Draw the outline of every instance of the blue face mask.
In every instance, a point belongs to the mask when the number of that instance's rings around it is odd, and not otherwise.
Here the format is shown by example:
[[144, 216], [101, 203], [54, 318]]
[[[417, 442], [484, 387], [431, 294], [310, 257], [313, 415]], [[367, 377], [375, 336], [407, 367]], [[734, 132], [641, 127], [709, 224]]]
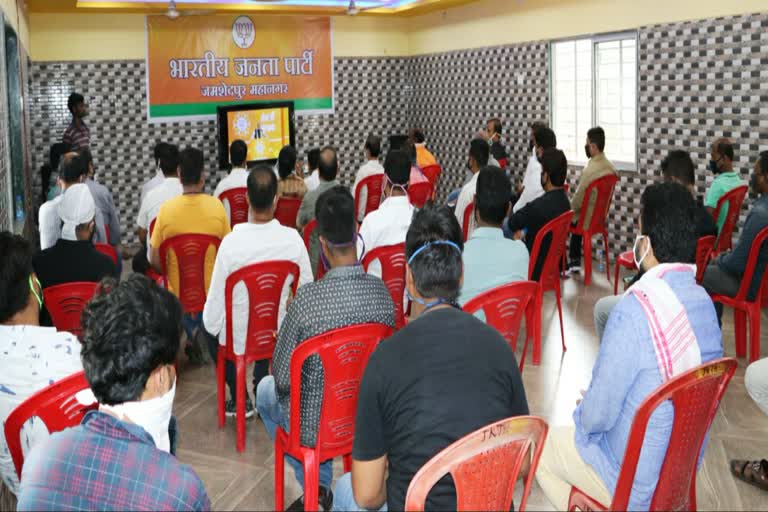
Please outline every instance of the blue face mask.
[[[423, 245], [413, 253], [407, 262], [408, 266], [411, 266], [412, 261], [422, 252], [432, 246], [439, 245], [446, 245], [454, 248], [461, 254], [462, 250], [456, 243], [446, 240], [439, 240], [437, 241], [429, 242]], [[452, 301], [442, 298], [435, 299], [434, 301], [428, 302], [420, 298], [415, 297], [406, 289], [406, 293], [407, 297], [410, 301], [415, 302], [425, 307], [426, 310], [442, 304], [446, 304], [455, 305]]]
[[713, 159], [712, 158], [709, 162], [709, 169], [715, 174], [719, 174], [720, 172], [719, 166], [717, 162]]

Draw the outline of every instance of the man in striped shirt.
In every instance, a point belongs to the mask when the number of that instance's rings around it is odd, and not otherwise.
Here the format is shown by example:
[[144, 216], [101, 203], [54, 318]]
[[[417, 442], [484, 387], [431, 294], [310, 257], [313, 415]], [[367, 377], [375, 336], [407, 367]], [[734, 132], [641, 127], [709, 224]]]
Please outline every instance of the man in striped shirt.
[[73, 92], [69, 97], [67, 106], [73, 117], [72, 121], [63, 134], [62, 142], [69, 145], [72, 151], [76, 152], [90, 147], [90, 129], [84, 124], [84, 119], [88, 114], [88, 109], [83, 97], [80, 93]]

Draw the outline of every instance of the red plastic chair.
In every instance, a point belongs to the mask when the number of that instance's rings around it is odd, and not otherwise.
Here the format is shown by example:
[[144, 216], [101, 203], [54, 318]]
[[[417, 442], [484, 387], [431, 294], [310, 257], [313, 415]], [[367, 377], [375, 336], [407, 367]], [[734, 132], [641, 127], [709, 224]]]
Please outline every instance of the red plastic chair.
[[560, 264], [565, 252], [565, 243], [568, 233], [573, 212], [569, 210], [546, 224], [537, 234], [534, 243], [529, 262], [529, 280], [532, 280], [534, 270], [545, 237], [550, 233], [550, 245], [541, 269], [541, 274], [538, 282], [540, 286], [536, 302], [536, 311], [533, 329], [528, 330], [526, 344], [533, 335], [533, 365], [540, 365], [541, 351], [541, 317], [543, 301], [543, 292], [554, 290], [559, 315], [563, 353], [567, 350], [565, 345], [561, 297], [561, 285]]
[[298, 212], [302, 202], [302, 198], [282, 197], [278, 199], [275, 213], [275, 217], [282, 225], [287, 227], [296, 228]]
[[749, 189], [748, 185], [743, 185], [734, 188], [722, 196], [718, 201], [713, 217], [716, 223], [723, 207], [728, 209], [725, 220], [719, 234], [713, 254], [716, 255], [722, 252], [729, 251], [732, 247], [732, 236], [740, 215], [742, 206]]
[[97, 251], [107, 256], [112, 260], [117, 268], [118, 262], [118, 254], [116, 249], [112, 245], [100, 243], [95, 243], [94, 246]]
[[228, 203], [229, 207], [230, 227], [233, 227], [238, 224], [248, 222], [248, 217], [249, 207], [247, 199], [247, 187], [239, 187], [224, 191], [218, 197], [222, 203]]
[[[164, 276], [156, 272], [151, 266], [145, 273], [145, 277], [146, 276], [156, 282], [160, 287], [165, 288], [165, 281]], [[149, 229], [149, 234], [150, 240], [155, 227], [156, 218], [150, 222]]]
[[442, 170], [440, 165], [434, 164], [436, 165], [431, 165], [421, 168], [422, 173], [426, 176], [436, 190], [438, 183]]
[[408, 196], [411, 203], [415, 208], [422, 208], [426, 202], [434, 198], [434, 188], [431, 182], [425, 181], [426, 182], [415, 183], [408, 186]]
[[13, 461], [17, 476], [20, 480], [24, 459], [21, 442], [21, 431], [27, 420], [33, 417], [37, 417], [44, 423], [51, 434], [79, 424], [87, 412], [98, 408], [98, 404], [84, 406], [74, 398], [77, 393], [90, 387], [82, 371], [62, 379], [40, 390], [28, 398], [16, 407], [5, 420], [4, 431], [6, 442]]
[[[591, 282], [592, 262], [592, 236], [601, 235], [603, 239], [607, 278], [610, 282], [610, 263], [606, 222], [614, 191], [618, 178], [615, 174], [610, 174], [590, 182], [585, 192], [584, 201], [577, 225], [570, 228], [570, 233], [583, 236], [584, 284], [588, 286]], [[593, 190], [597, 194], [589, 226], [584, 226], [589, 208], [589, 200], [592, 196]]]
[[56, 330], [69, 332], [80, 338], [82, 334], [81, 321], [81, 315], [87, 303], [95, 294], [98, 284], [94, 282], [72, 282], [48, 287], [43, 290], [44, 301]]
[[748, 300], [748, 293], [756, 268], [761, 249], [768, 250], [763, 244], [768, 240], [768, 226], [760, 231], [753, 241], [739, 290], [735, 297], [730, 297], [723, 295], [712, 295], [712, 300], [734, 308], [735, 345], [737, 357], [745, 357], [746, 351], [747, 319], [749, 323], [750, 351], [750, 363], [760, 358], [760, 341], [761, 301], [764, 294], [768, 293], [768, 269], [763, 268], [761, 281], [756, 296], [753, 300]]
[[[352, 450], [359, 385], [369, 358], [380, 341], [392, 334], [392, 328], [381, 324], [363, 324], [333, 330], [302, 342], [293, 352], [290, 364], [290, 418], [289, 433], [278, 427], [275, 440], [275, 510], [284, 510], [284, 455], [289, 455], [304, 463], [304, 510], [317, 510], [319, 489], [319, 463], [343, 455], [345, 472], [350, 471]], [[320, 357], [324, 375], [322, 406], [315, 447], [306, 447], [301, 444], [301, 397], [300, 393], [302, 369], [305, 361], [312, 356]]]
[[160, 254], [162, 270], [165, 281], [168, 282], [168, 261], [169, 251], [176, 255], [179, 278], [179, 290], [173, 290], [179, 298], [185, 313], [194, 314], [202, 312], [207, 296], [207, 289], [205, 281], [205, 267], [206, 253], [212, 245], [217, 251], [221, 241], [217, 236], [198, 234], [184, 234], [172, 237], [164, 241], [160, 247]]
[[508, 161], [508, 159], [507, 158], [503, 158], [497, 160], [499, 164], [500, 168], [504, 170], [507, 169]]
[[377, 260], [380, 262], [382, 270], [381, 277], [390, 293], [395, 306], [396, 328], [399, 329], [405, 325], [405, 316], [403, 306], [403, 299], [405, 291], [405, 274], [406, 268], [405, 243], [378, 247], [365, 254], [362, 263], [366, 273], [371, 263]]
[[441, 479], [450, 473], [456, 490], [456, 510], [462, 511], [485, 510], [511, 511], [515, 485], [524, 462], [532, 450], [533, 455], [527, 475], [521, 501], [517, 510], [524, 511], [548, 431], [548, 425], [542, 418], [531, 416], [520, 416], [502, 420], [481, 428], [458, 440], [437, 454], [418, 471], [411, 481], [406, 496], [405, 511], [424, 511], [429, 492]]
[[465, 243], [468, 240], [471, 233], [470, 232], [471, 221], [474, 214], [474, 202], [470, 202], [466, 207], [463, 214], [462, 229], [464, 239]]
[[[496, 328], [510, 345], [513, 351], [516, 351], [517, 340], [523, 316], [525, 316], [527, 330], [533, 330], [535, 325], [536, 299], [539, 294], [539, 283], [531, 281], [521, 281], [500, 286], [482, 293], [466, 303], [463, 308], [465, 312], [473, 314], [482, 308], [485, 315], [486, 323]], [[528, 335], [519, 364], [519, 369], [522, 374], [528, 345]]]
[[713, 249], [716, 242], [716, 237], [712, 234], [707, 236], [701, 237], [697, 240], [695, 260], [696, 266], [696, 283], [701, 284], [707, 266], [710, 260]]
[[[311, 249], [310, 251], [312, 236], [313, 233], [317, 227], [317, 223], [316, 219], [313, 219], [304, 227], [303, 236], [304, 243], [308, 253], [311, 254]], [[325, 274], [325, 268], [322, 263], [322, 258], [318, 258], [317, 268], [315, 272], [315, 281], [320, 280]], [[323, 249], [319, 248], [320, 252]]]
[[609, 507], [599, 503], [576, 487], [572, 487], [569, 501], [568, 510], [627, 510], [633, 482], [648, 422], [653, 412], [664, 402], [671, 400], [674, 410], [674, 418], [669, 443], [656, 488], [650, 504], [650, 511], [683, 510], [696, 510], [696, 471], [699, 454], [707, 432], [719, 406], [720, 401], [737, 366], [736, 359], [722, 358], [699, 366], [671, 379], [654, 391], [638, 408], [632, 425], [612, 502]]
[[363, 217], [367, 216], [370, 212], [377, 210], [381, 202], [382, 191], [382, 186], [385, 174], [381, 173], [369, 176], [360, 181], [355, 189], [354, 199], [356, 216], [360, 210], [359, 206], [361, 198], [361, 193], [363, 189], [367, 189], [367, 195], [364, 214]]
[[106, 239], [107, 244], [109, 244], [111, 243], [111, 239], [109, 226], [106, 225], [104, 226]]
[[[245, 426], [246, 366], [255, 361], [271, 359], [274, 351], [278, 326], [278, 315], [283, 288], [289, 277], [292, 277], [291, 292], [295, 296], [300, 272], [298, 265], [289, 261], [269, 261], [254, 264], [241, 268], [227, 277], [225, 287], [226, 336], [225, 345], [219, 347], [217, 359], [218, 415], [219, 428], [223, 428], [225, 423], [225, 360], [233, 361], [236, 368], [237, 395], [235, 399], [236, 403], [236, 448], [241, 453], [245, 448]], [[249, 301], [247, 334], [244, 354], [236, 354], [234, 350], [232, 299], [234, 287], [239, 283], [243, 283], [246, 287]]]
[[614, 295], [618, 295], [619, 273], [621, 266], [630, 270], [637, 270], [634, 260], [633, 252], [631, 250], [622, 253], [617, 256], [615, 264], [614, 287]]

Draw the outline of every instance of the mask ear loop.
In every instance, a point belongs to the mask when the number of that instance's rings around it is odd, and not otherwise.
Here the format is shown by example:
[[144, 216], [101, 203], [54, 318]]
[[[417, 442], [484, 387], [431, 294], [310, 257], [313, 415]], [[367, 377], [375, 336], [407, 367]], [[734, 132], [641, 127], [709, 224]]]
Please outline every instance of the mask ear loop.
[[[362, 236], [356, 231], [353, 241], [345, 243], [337, 244], [330, 242], [326, 240], [326, 245], [336, 248], [347, 247], [354, 245], [356, 246], [358, 239], [362, 242], [362, 248], [361, 255], [358, 259], [355, 265], [361, 265], [366, 251], [365, 246], [365, 242]], [[321, 261], [324, 267], [325, 271], [330, 270], [330, 265], [321, 247], [320, 255]]]
[[[461, 248], [454, 242], [447, 240], [438, 240], [436, 241], [428, 242], [415, 251], [408, 260], [407, 263], [410, 266], [415, 257], [428, 248], [435, 245], [447, 245], [454, 248], [462, 254]], [[453, 302], [443, 298], [439, 298], [431, 302], [427, 302], [420, 298], [415, 297], [406, 289], [406, 295], [409, 300], [420, 304], [425, 307], [425, 311], [441, 304], [448, 304], [456, 306]]]
[[[33, 281], [33, 277], [31, 274], [29, 277], [29, 285], [30, 289], [36, 298], [38, 302], [40, 310], [42, 309], [43, 303], [43, 292], [41, 284], [38, 278], [36, 276]], [[39, 294], [35, 286], [35, 283], [40, 290]]]

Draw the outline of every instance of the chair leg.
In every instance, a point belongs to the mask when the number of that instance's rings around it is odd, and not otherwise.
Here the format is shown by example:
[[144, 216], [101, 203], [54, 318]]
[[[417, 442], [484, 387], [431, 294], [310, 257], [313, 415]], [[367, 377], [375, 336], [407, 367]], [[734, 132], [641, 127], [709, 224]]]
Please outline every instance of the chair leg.
[[734, 308], [735, 345], [736, 355], [738, 358], [746, 357], [746, 313], [739, 309]]
[[606, 272], [606, 276], [610, 284], [610, 260], [609, 253], [608, 236], [607, 232], [602, 232], [602, 236], [604, 244], [604, 253]]
[[533, 328], [531, 333], [527, 333], [527, 337], [526, 346], [528, 343], [528, 339], [533, 338], [532, 343], [533, 343], [532, 360], [533, 365], [538, 366], [541, 361], [541, 328], [542, 322], [541, 320], [543, 312], [543, 291], [541, 288], [537, 294], [533, 322]]
[[224, 350], [220, 347], [217, 357], [217, 367], [216, 371], [218, 399], [218, 425], [220, 429], [224, 427], [225, 421], [225, 398], [226, 394], [225, 385], [225, 360], [223, 354]]
[[246, 367], [244, 358], [238, 358], [236, 365], [236, 380], [237, 384], [236, 399], [236, 447], [238, 452], [243, 452], [245, 448], [245, 399], [247, 391], [245, 373]]
[[760, 358], [760, 307], [750, 307], [748, 314], [749, 327], [750, 363], [754, 362]]
[[276, 436], [275, 443], [275, 473], [274, 477], [275, 481], [275, 489], [274, 493], [275, 497], [275, 510], [279, 511], [283, 511], [285, 507], [284, 502], [284, 453], [279, 437]]
[[618, 290], [619, 274], [620, 266], [617, 258], [616, 266], [615, 264], [614, 279], [614, 295], [618, 295]]
[[567, 350], [564, 337], [564, 329], [561, 299], [560, 282], [555, 289], [556, 304], [558, 309], [560, 325], [561, 333], [562, 347], [563, 353]]
[[304, 455], [304, 511], [317, 511], [319, 507], [319, 461], [315, 450], [305, 450]]
[[347, 454], [343, 456], [343, 462], [344, 472], [346, 473], [351, 471], [352, 463], [352, 459], [351, 454]]
[[592, 242], [590, 233], [585, 233], [583, 237], [583, 252], [582, 259], [584, 263], [584, 282], [585, 286], [589, 286], [591, 282], [592, 266]]

